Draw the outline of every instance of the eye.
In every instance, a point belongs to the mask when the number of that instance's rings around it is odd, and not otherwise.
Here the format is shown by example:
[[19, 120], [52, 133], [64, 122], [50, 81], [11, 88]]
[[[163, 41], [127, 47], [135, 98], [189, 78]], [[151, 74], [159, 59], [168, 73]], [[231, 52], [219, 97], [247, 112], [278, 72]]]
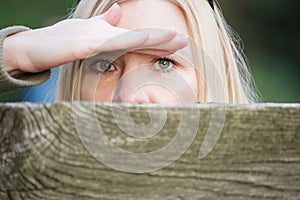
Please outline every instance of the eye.
[[113, 71], [115, 68], [114, 64], [111, 61], [107, 60], [99, 60], [95, 62], [90, 65], [90, 67], [94, 73], [99, 74], [99, 73], [103, 73], [111, 71]]
[[175, 61], [171, 59], [167, 58], [158, 58], [160, 59], [156, 59], [154, 63], [154, 67], [156, 70], [167, 71], [167, 72], [173, 69], [175, 64]]

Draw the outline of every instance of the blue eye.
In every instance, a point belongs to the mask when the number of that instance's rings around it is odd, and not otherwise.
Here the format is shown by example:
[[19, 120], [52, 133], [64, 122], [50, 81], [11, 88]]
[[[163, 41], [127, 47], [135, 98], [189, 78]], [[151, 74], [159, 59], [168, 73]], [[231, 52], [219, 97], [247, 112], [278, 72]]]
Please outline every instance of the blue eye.
[[161, 58], [157, 59], [154, 63], [154, 66], [156, 70], [167, 71], [172, 70], [174, 67], [175, 61], [172, 60], [168, 58]]
[[107, 72], [112, 71], [116, 68], [115, 67], [111, 61], [107, 60], [98, 60], [98, 61], [93, 63], [93, 64], [90, 65], [90, 67], [94, 73], [99, 74], [99, 73], [103, 73]]

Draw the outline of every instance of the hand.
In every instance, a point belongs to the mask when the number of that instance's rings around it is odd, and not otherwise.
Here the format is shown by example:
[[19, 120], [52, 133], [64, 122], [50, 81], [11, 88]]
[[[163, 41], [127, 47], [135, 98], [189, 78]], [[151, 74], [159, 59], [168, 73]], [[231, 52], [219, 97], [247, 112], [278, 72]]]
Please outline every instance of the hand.
[[165, 52], [171, 51], [173, 52], [187, 45], [187, 39], [181, 36], [177, 35], [175, 31], [167, 30], [154, 31], [152, 30], [146, 30], [132, 31], [115, 26], [121, 18], [122, 12], [118, 4], [114, 4], [108, 11], [101, 15], [88, 19], [70, 19], [64, 20], [52, 26], [29, 31], [21, 32], [8, 37], [4, 40], [3, 57], [3, 64], [10, 75], [28, 72], [40, 72], [65, 63], [73, 61], [87, 58], [102, 52], [121, 50], [125, 49], [146, 48], [158, 48]]

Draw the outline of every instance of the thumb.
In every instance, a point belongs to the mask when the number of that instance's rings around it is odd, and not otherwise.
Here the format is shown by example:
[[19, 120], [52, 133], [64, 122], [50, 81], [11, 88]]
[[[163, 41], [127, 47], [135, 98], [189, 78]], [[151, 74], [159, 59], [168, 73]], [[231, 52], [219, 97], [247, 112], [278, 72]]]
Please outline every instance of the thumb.
[[118, 22], [120, 20], [122, 13], [122, 11], [120, 7], [117, 3], [114, 3], [106, 12], [101, 15], [101, 18], [113, 26], [115, 26]]

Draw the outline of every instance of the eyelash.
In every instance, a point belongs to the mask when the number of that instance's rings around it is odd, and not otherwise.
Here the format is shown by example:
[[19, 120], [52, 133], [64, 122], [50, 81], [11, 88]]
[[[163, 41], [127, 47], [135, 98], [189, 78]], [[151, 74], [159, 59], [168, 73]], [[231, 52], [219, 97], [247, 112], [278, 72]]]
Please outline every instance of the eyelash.
[[[168, 57], [161, 57], [153, 60], [152, 63], [151, 69], [156, 71], [158, 72], [169, 73], [173, 71], [178, 64], [176, 61]], [[113, 68], [116, 68], [115, 63], [108, 60], [101, 60], [96, 62], [95, 62], [90, 65], [90, 68], [96, 75], [101, 74], [107, 74], [114, 71], [115, 70], [109, 70], [101, 72], [100, 70], [95, 69], [95, 65], [102, 62], [107, 62], [111, 64]], [[153, 65], [158, 62], [160, 61], [165, 61], [170, 62], [173, 66], [168, 69], [159, 69]]]
[[97, 75], [100, 74], [105, 74], [115, 71], [113, 70], [108, 69], [108, 70], [102, 72], [99, 70], [95, 69], [95, 65], [96, 65], [102, 62], [104, 63], [105, 62], [110, 63], [111, 66], [112, 64], [111, 68], [116, 68], [115, 64], [109, 60], [101, 60], [97, 61], [91, 64], [90, 67], [90, 68], [93, 72], [94, 73]]
[[[152, 61], [152, 65], [153, 63], [152, 67], [153, 67], [152, 69], [156, 71], [161, 72], [168, 73], [173, 71], [178, 64], [176, 61], [168, 57], [159, 57], [161, 58], [157, 58]], [[158, 61], [166, 61], [170, 62], [170, 63], [175, 66], [173, 66], [169, 69], [157, 69], [157, 68], [153, 66], [156, 62], [160, 62]]]

